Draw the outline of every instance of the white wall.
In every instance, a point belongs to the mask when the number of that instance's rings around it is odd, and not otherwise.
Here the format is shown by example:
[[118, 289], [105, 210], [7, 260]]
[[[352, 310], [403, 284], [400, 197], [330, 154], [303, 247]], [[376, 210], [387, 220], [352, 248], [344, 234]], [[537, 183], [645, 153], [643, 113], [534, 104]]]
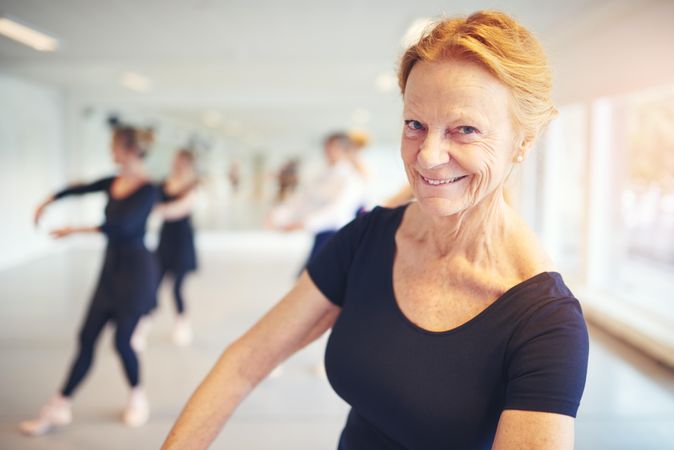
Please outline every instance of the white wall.
[[[43, 230], [48, 229], [49, 223], [41, 230], [35, 230], [32, 224], [32, 217], [35, 206], [55, 187], [64, 184], [64, 169], [63, 165], [64, 151], [64, 100], [61, 91], [0, 74], [0, 217], [0, 269], [13, 265], [41, 254], [53, 245]], [[47, 222], [55, 221], [57, 213], [50, 215]]]
[[590, 101], [599, 97], [620, 95], [669, 84], [674, 80], [674, 59], [672, 55], [672, 44], [674, 40], [674, 2], [670, 0], [613, 0], [600, 3], [587, 13], [577, 17], [573, 24], [562, 32], [554, 33], [556, 42], [545, 42], [553, 70], [555, 96], [561, 105]]

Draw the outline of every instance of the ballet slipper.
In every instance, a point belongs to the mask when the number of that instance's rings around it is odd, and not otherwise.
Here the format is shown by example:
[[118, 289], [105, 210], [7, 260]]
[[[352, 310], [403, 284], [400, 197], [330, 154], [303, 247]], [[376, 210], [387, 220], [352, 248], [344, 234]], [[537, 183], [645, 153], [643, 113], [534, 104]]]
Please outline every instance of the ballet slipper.
[[24, 434], [32, 436], [39, 436], [45, 434], [54, 428], [69, 425], [72, 421], [72, 412], [71, 403], [69, 399], [60, 395], [54, 395], [41, 409], [38, 415], [35, 419], [24, 421], [20, 423], [19, 428]]

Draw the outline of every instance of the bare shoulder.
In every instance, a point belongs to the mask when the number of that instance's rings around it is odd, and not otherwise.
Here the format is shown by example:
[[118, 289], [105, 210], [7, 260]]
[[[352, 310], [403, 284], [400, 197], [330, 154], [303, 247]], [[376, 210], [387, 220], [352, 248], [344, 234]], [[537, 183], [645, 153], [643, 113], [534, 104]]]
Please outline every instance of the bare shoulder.
[[557, 270], [552, 260], [546, 251], [539, 237], [525, 220], [515, 211], [511, 209], [509, 212], [510, 220], [509, 235], [507, 252], [511, 261], [516, 268], [522, 279], [527, 279], [542, 272]]

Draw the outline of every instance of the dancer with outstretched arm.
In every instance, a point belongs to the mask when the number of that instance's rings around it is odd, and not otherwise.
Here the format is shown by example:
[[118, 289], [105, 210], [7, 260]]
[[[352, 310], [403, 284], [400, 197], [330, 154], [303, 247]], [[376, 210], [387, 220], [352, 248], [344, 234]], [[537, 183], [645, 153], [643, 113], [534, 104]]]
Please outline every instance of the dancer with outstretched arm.
[[141, 316], [153, 308], [156, 302], [156, 290], [158, 275], [158, 268], [155, 256], [143, 245], [147, 219], [157, 199], [157, 187], [151, 183], [143, 163], [146, 147], [151, 138], [148, 131], [127, 127], [119, 127], [112, 132], [112, 156], [119, 169], [118, 174], [87, 184], [70, 187], [52, 195], [37, 208], [34, 219], [37, 225], [47, 206], [63, 197], [104, 191], [108, 198], [105, 210], [105, 220], [102, 225], [89, 227], [66, 227], [52, 231], [51, 235], [58, 239], [72, 234], [99, 232], [106, 236], [107, 244], [100, 278], [80, 329], [76, 356], [63, 386], [40, 411], [36, 419], [20, 423], [20, 429], [28, 435], [42, 435], [55, 426], [67, 425], [72, 421], [71, 402], [73, 395], [89, 371], [93, 361], [97, 341], [106, 324], [111, 323], [115, 326], [115, 347], [121, 361], [130, 389], [130, 396], [122, 418], [128, 426], [140, 426], [149, 419], [149, 405], [140, 383], [139, 361], [130, 343], [131, 336]]

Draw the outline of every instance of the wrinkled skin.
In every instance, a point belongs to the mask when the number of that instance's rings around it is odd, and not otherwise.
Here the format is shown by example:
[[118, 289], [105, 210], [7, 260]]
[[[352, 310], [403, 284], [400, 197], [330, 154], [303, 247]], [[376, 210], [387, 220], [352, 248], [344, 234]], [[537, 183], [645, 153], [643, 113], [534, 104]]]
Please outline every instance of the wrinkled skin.
[[[480, 65], [468, 61], [452, 59], [439, 62], [418, 62], [411, 71], [404, 95], [404, 123], [401, 147], [401, 154], [409, 182], [422, 210], [426, 213], [437, 218], [461, 214], [479, 204], [481, 200], [502, 187], [518, 155], [523, 154], [526, 149], [524, 144], [519, 143], [510, 112], [510, 93], [507, 87]], [[457, 177], [464, 177], [452, 183], [433, 185], [432, 183], [451, 181]]]

